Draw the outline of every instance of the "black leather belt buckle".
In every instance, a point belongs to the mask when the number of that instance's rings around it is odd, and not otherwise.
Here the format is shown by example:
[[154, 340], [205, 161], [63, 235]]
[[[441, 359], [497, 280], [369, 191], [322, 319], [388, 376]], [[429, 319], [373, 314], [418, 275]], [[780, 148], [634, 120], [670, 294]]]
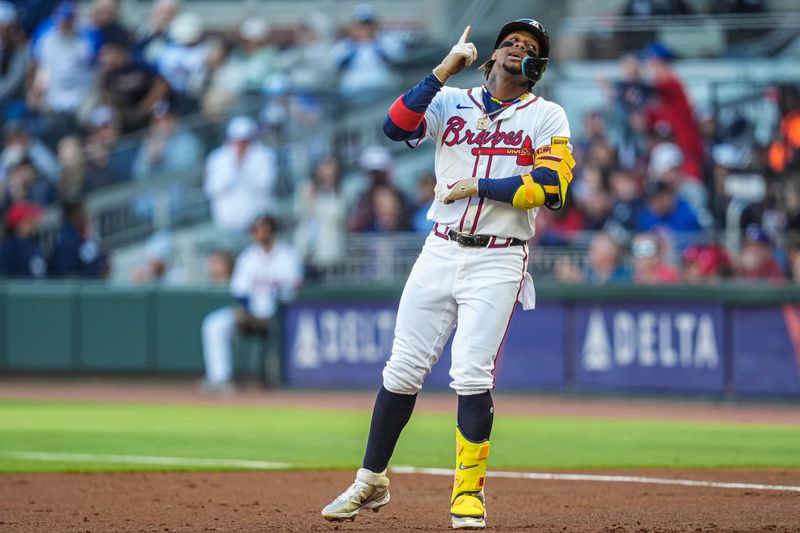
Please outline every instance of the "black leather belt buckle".
[[482, 235], [473, 235], [457, 232], [451, 229], [448, 233], [449, 238], [454, 241], [459, 245], [463, 247], [487, 247], [489, 240], [488, 236]]

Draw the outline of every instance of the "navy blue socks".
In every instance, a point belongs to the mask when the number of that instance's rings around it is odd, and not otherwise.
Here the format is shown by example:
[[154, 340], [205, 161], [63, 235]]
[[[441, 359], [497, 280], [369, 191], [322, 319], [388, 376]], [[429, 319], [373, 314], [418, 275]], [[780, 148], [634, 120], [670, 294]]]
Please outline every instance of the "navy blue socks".
[[475, 395], [458, 395], [458, 413], [457, 418], [459, 427], [463, 436], [469, 440], [478, 443], [489, 439], [493, 422], [493, 403], [490, 391], [484, 393]]
[[363, 463], [363, 467], [374, 472], [381, 472], [386, 469], [400, 435], [403, 429], [409, 420], [413, 411], [417, 396], [393, 393], [382, 387], [378, 392], [373, 411], [367, 446]]

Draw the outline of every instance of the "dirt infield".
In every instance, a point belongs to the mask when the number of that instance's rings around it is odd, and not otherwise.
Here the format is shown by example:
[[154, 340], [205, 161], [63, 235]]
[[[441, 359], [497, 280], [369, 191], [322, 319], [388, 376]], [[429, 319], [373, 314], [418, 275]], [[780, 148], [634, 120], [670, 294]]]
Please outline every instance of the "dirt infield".
[[[353, 522], [336, 525], [324, 521], [318, 511], [352, 481], [353, 472], [250, 472], [234, 473], [22, 474], [0, 475], [0, 532], [79, 532], [328, 531], [448, 531], [448, 502], [451, 480], [444, 475], [392, 474], [392, 503], [378, 514], [367, 512]], [[647, 484], [490, 478], [487, 482], [489, 531], [586, 532], [703, 532], [740, 531], [800, 532], [800, 492], [747, 488], [719, 488]], [[189, 382], [81, 380], [5, 380], [0, 381], [0, 397], [164, 403], [339, 407], [346, 409], [370, 409], [374, 393], [266, 392], [252, 388], [228, 398], [203, 398]], [[501, 414], [722, 421], [737, 423], [800, 424], [800, 409], [795, 405], [734, 405], [722, 403], [585, 398], [497, 394], [496, 405]], [[615, 471], [602, 473], [678, 479], [800, 486], [800, 470], [736, 470]], [[454, 412], [455, 398], [449, 394], [422, 394], [418, 406], [422, 410]]]
[[[445, 531], [449, 529], [448, 502], [451, 481], [445, 477], [418, 475], [393, 475], [392, 480], [392, 502], [378, 513], [365, 512], [354, 521], [338, 525], [325, 522], [319, 514], [321, 507], [352, 480], [352, 473], [297, 472], [283, 473], [126, 474], [10, 475], [0, 477], [0, 531], [29, 532], [220, 532], [393, 531]], [[488, 478], [487, 487], [489, 531], [586, 532], [658, 532], [743, 531], [800, 532], [800, 493], [559, 481], [540, 481]], [[646, 475], [787, 484], [800, 484], [800, 473], [737, 470], [718, 472], [637, 472]]]

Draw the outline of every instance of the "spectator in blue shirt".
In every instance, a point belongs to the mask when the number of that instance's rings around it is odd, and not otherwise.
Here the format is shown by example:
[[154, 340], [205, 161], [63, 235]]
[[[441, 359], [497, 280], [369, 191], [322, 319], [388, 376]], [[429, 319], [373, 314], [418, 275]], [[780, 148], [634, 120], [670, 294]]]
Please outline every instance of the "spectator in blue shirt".
[[43, 213], [43, 207], [27, 202], [17, 202], [10, 207], [6, 213], [5, 222], [5, 235], [0, 244], [0, 277], [19, 278], [44, 278], [47, 274], [47, 263], [41, 248], [38, 235], [38, 223]]
[[704, 229], [699, 222], [696, 214], [686, 202], [680, 198], [672, 186], [664, 181], [653, 181], [648, 184], [646, 190], [646, 205], [639, 215], [638, 224], [638, 231], [651, 231], [662, 228], [668, 229], [675, 232], [696, 232]]
[[51, 259], [51, 275], [60, 277], [101, 278], [107, 274], [107, 258], [105, 253], [102, 249], [98, 238], [91, 231], [86, 213], [82, 202], [78, 201], [66, 202], [63, 208], [63, 221], [59, 229], [57, 238]]

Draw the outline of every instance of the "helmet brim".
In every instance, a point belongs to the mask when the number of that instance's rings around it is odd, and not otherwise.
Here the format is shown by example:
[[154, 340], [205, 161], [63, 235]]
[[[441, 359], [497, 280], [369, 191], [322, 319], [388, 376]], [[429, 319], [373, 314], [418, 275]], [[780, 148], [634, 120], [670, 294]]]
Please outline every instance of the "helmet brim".
[[534, 36], [540, 46], [539, 55], [540, 58], [549, 58], [549, 36], [534, 26], [526, 22], [518, 21], [513, 21], [506, 24], [501, 28], [494, 46], [495, 51], [507, 35], [514, 32], [525, 32]]

